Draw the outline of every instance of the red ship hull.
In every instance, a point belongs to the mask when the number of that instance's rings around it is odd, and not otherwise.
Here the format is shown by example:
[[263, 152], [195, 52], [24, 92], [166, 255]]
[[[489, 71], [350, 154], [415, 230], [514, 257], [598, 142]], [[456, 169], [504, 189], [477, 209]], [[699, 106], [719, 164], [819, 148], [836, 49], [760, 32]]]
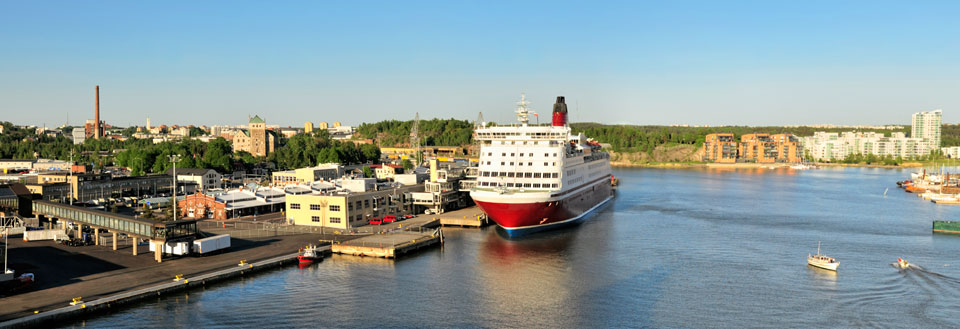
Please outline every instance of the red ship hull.
[[568, 197], [556, 201], [527, 203], [504, 203], [474, 200], [477, 205], [495, 222], [513, 236], [524, 234], [574, 223], [585, 219], [612, 198], [610, 180], [603, 180], [593, 187], [585, 189]]

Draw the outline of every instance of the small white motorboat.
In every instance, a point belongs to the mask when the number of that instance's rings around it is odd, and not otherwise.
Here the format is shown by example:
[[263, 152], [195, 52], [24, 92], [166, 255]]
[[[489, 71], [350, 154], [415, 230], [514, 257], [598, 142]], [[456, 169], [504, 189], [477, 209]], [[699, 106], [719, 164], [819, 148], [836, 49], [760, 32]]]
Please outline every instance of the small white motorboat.
[[820, 253], [820, 242], [818, 242], [818, 249], [816, 255], [808, 255], [808, 265], [832, 271], [836, 271], [839, 264], [835, 258], [824, 255]]
[[898, 262], [897, 263], [900, 269], [905, 269], [911, 266], [910, 265], [906, 260], [905, 260], [901, 258], [898, 258]]

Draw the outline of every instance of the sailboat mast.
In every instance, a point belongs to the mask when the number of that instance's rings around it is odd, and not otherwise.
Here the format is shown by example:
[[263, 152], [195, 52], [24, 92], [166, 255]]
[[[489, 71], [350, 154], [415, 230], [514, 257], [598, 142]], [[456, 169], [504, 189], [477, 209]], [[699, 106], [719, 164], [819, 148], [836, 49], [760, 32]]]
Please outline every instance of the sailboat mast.
[[821, 255], [820, 254], [821, 241], [818, 241], [818, 250], [817, 255]]

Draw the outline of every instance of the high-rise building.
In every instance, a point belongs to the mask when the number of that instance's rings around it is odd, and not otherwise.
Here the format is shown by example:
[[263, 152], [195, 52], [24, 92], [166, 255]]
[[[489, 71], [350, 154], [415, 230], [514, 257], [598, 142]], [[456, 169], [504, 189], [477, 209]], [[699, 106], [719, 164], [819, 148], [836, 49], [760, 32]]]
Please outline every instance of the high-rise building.
[[314, 129], [314, 127], [313, 123], [308, 121], [307, 123], [306, 121], [304, 128], [305, 128], [304, 133], [312, 133]]
[[921, 138], [928, 149], [933, 150], [939, 149], [941, 142], [942, 110], [937, 110], [926, 112], [919, 112], [912, 115], [912, 120], [911, 138]]

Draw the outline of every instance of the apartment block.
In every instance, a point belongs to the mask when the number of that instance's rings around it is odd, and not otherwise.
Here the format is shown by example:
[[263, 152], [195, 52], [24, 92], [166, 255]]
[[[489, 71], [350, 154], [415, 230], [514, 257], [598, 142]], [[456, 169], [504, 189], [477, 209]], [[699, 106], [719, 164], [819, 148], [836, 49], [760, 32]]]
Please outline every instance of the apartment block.
[[771, 163], [776, 162], [777, 156], [777, 143], [772, 140], [769, 134], [748, 134], [741, 136], [741, 139], [738, 151], [739, 151], [740, 159], [747, 162], [766, 163]]
[[738, 144], [735, 140], [734, 135], [729, 133], [716, 133], [707, 135], [703, 146], [703, 160], [706, 161], [720, 163], [732, 163], [736, 162], [738, 153]]

